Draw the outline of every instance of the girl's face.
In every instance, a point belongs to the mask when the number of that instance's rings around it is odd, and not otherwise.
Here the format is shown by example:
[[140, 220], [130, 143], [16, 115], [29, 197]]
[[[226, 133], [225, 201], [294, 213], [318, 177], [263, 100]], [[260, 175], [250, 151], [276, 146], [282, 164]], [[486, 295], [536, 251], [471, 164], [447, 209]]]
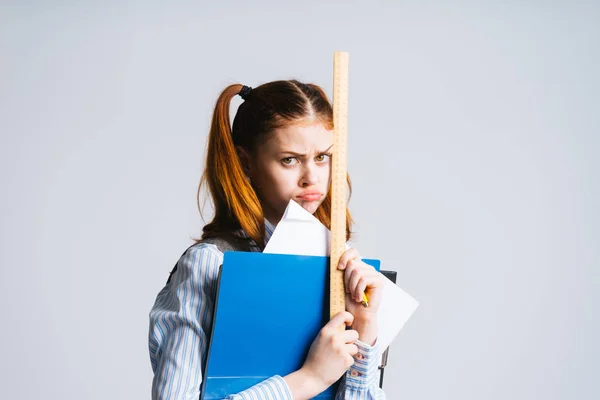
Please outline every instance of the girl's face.
[[277, 224], [281, 218], [291, 198], [306, 210], [313, 214], [325, 198], [330, 184], [331, 160], [333, 141], [333, 131], [325, 128], [322, 124], [317, 122], [310, 125], [294, 125], [279, 129], [268, 136], [267, 140], [258, 147], [254, 157], [243, 156], [248, 167], [247, 172], [262, 204], [265, 216], [271, 223]]

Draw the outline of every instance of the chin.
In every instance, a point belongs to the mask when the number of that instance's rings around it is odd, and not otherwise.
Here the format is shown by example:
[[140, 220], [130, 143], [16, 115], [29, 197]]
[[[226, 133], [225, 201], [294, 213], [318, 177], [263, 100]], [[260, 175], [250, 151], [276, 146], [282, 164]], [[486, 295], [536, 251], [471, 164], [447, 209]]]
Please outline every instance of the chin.
[[314, 214], [320, 205], [322, 203], [318, 202], [302, 202], [304, 203], [300, 204], [305, 210], [312, 214]]

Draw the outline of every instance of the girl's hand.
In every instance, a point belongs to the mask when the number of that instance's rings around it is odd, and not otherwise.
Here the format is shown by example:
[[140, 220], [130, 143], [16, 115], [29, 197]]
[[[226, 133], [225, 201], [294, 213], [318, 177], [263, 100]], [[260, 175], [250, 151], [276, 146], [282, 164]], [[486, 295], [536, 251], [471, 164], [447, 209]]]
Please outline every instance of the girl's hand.
[[358, 352], [358, 348], [354, 343], [358, 338], [358, 333], [353, 330], [340, 330], [339, 326], [344, 324], [351, 325], [354, 319], [351, 313], [343, 311], [333, 317], [321, 330], [311, 345], [308, 355], [301, 369], [285, 377], [294, 395], [294, 399], [299, 398], [311, 398], [317, 395], [334, 383], [354, 364], [354, 357]]
[[[385, 281], [382, 275], [371, 266], [363, 262], [357, 250], [351, 247], [341, 256], [338, 268], [344, 271], [344, 277], [346, 292], [346, 310], [354, 316], [354, 321], [351, 327], [359, 332], [360, 340], [370, 345], [374, 344], [378, 334], [377, 315], [382, 299], [383, 288]], [[368, 308], [362, 304], [364, 292], [368, 298]]]

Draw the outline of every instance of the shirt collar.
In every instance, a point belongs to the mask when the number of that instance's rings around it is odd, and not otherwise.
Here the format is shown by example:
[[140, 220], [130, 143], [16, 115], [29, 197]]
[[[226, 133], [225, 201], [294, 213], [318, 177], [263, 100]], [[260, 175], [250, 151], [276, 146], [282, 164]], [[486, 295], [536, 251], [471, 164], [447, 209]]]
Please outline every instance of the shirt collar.
[[265, 222], [265, 248], [275, 229], [275, 226], [272, 224], [265, 218], [264, 220]]

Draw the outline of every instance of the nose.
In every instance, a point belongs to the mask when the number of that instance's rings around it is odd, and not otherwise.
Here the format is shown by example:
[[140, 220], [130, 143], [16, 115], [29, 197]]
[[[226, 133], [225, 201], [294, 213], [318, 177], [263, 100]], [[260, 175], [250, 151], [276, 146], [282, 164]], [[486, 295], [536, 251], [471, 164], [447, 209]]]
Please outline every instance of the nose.
[[302, 174], [299, 183], [300, 187], [309, 187], [314, 185], [318, 183], [317, 166], [312, 163], [303, 164]]

